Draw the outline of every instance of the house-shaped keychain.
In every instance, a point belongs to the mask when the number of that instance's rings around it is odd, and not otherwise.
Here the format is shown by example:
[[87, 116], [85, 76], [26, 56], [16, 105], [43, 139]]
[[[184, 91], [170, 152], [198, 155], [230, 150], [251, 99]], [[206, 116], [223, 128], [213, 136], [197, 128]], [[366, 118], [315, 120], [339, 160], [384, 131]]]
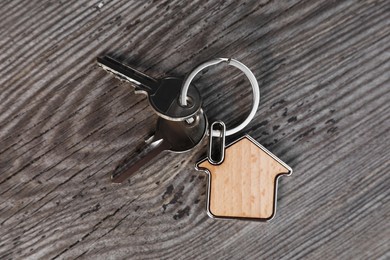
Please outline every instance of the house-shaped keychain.
[[222, 163], [218, 164], [211, 164], [207, 158], [201, 161], [196, 166], [197, 170], [208, 172], [208, 193], [207, 210], [209, 215], [214, 218], [236, 218], [258, 220], [269, 220], [273, 218], [276, 208], [276, 202], [278, 179], [281, 175], [291, 175], [292, 169], [247, 134], [233, 143], [226, 147], [224, 159]]

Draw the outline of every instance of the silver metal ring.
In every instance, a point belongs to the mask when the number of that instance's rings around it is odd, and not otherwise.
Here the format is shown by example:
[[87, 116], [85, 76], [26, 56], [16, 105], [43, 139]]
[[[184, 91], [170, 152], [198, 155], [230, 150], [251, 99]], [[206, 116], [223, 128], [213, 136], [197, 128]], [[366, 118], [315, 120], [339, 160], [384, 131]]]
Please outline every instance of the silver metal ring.
[[203, 63], [197, 67], [187, 76], [185, 81], [182, 87], [182, 90], [179, 99], [179, 103], [183, 106], [187, 106], [187, 95], [189, 87], [192, 81], [199, 72], [206, 68], [220, 63], [225, 62], [229, 65], [231, 65], [239, 69], [246, 75], [249, 80], [252, 87], [253, 95], [252, 109], [247, 118], [239, 125], [230, 130], [226, 130], [226, 136], [234, 134], [240, 131], [248, 125], [255, 115], [259, 105], [260, 97], [260, 92], [259, 88], [258, 83], [254, 75], [249, 68], [240, 62], [234, 59], [226, 58], [217, 58]]

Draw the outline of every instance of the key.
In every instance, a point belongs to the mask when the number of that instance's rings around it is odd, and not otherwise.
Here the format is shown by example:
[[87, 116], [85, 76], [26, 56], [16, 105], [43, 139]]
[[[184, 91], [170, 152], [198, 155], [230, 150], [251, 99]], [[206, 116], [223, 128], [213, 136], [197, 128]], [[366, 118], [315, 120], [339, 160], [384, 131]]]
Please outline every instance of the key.
[[191, 150], [201, 142], [206, 134], [206, 132], [208, 125], [206, 116], [201, 109], [194, 117], [194, 121], [190, 124], [185, 121], [172, 121], [159, 117], [157, 123], [156, 132], [145, 144], [140, 150], [136, 152], [136, 156], [132, 158], [128, 162], [119, 164], [111, 176], [112, 182], [117, 183], [121, 183], [138, 171], [141, 167], [145, 166], [149, 163], [164, 151], [169, 151], [178, 153], [182, 153]]
[[97, 64], [107, 71], [113, 73], [118, 78], [123, 81], [128, 82], [135, 86], [135, 93], [142, 93], [147, 95], [150, 105], [159, 116], [168, 120], [175, 121], [182, 121], [194, 117], [199, 111], [201, 109], [202, 101], [199, 91], [193, 86], [188, 94], [188, 106], [180, 106], [178, 100], [183, 82], [183, 79], [172, 77], [168, 77], [160, 79], [155, 79], [124, 64], [108, 56], [98, 57]]

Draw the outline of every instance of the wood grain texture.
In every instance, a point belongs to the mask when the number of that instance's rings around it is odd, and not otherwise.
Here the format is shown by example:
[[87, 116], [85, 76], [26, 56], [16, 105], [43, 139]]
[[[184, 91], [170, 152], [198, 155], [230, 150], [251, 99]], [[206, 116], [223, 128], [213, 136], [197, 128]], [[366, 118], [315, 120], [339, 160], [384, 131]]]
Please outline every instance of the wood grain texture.
[[[390, 180], [388, 171], [390, 164], [390, 6], [387, 0], [359, 1], [291, 0], [231, 1], [142, 1], [108, 0], [76, 1], [2, 0], [0, 7], [0, 259], [130, 259], [387, 259], [390, 251]], [[260, 107], [254, 119], [245, 131], [293, 168], [295, 173], [289, 178], [281, 178], [278, 191], [278, 215], [271, 222], [215, 221], [206, 215], [206, 177], [192, 168], [205, 152], [205, 145], [190, 153], [179, 155], [167, 153], [122, 186], [111, 185], [109, 175], [119, 161], [133, 151], [152, 131], [156, 118], [143, 95], [134, 95], [132, 87], [117, 80], [97, 67], [95, 57], [108, 52], [121, 57], [124, 61], [155, 77], [167, 75], [182, 76], [199, 63], [214, 57], [233, 57], [248, 66], [258, 78], [261, 92]], [[223, 120], [229, 128], [240, 122], [250, 110], [250, 89], [244, 76], [235, 69], [218, 67], [203, 72], [195, 81], [204, 98], [204, 108], [210, 120]]]
[[244, 136], [231, 144], [226, 148], [224, 161], [219, 165], [211, 164], [206, 158], [197, 164], [197, 169], [205, 171], [208, 175], [208, 203], [207, 208], [212, 217], [229, 218], [240, 218], [256, 220], [269, 220], [274, 216], [277, 184], [277, 178], [282, 175], [288, 175], [292, 173], [291, 169], [249, 136]]

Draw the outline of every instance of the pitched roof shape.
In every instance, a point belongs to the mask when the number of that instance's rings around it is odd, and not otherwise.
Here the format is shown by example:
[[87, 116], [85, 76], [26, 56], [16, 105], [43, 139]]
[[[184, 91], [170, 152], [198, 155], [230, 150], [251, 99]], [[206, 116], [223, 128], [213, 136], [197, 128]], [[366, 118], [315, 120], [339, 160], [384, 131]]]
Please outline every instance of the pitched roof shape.
[[275, 213], [276, 203], [277, 185], [278, 177], [282, 175], [291, 175], [292, 169], [287, 165], [249, 136], [246, 135], [241, 138], [226, 148], [224, 161], [218, 165], [214, 165], [209, 162], [207, 158], [199, 162], [196, 167], [199, 170], [206, 171], [209, 177], [208, 190], [208, 200], [207, 207], [208, 213], [211, 217], [222, 218], [239, 218], [261, 220], [267, 220], [272, 219]]

